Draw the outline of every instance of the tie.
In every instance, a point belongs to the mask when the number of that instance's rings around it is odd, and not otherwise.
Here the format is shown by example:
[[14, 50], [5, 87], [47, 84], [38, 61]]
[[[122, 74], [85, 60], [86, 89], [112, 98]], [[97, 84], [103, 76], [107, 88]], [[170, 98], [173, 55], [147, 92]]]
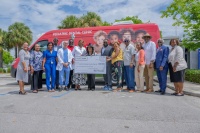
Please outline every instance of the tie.
[[64, 54], [63, 59], [64, 57], [64, 63], [67, 63], [68, 61], [68, 49], [64, 49]]

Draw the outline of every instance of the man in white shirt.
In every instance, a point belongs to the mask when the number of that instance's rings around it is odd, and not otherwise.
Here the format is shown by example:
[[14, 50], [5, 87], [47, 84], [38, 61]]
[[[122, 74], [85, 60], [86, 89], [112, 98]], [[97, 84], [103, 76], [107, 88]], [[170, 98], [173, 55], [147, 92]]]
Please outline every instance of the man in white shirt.
[[145, 41], [145, 42], [143, 46], [145, 53], [145, 63], [146, 63], [144, 71], [145, 80], [146, 86], [146, 90], [144, 91], [148, 92], [152, 92], [154, 91], [153, 88], [153, 82], [154, 68], [154, 64], [156, 57], [156, 45], [155, 43], [151, 41], [151, 37], [152, 38], [150, 34], [146, 33], [143, 37], [143, 38]]
[[[70, 70], [72, 69], [71, 63], [72, 65], [72, 60], [73, 58], [71, 50], [70, 50], [67, 48], [69, 43], [67, 42], [69, 41], [64, 41], [63, 44], [63, 48], [59, 49], [57, 53], [58, 61], [56, 69], [57, 70], [59, 71], [59, 82], [60, 88], [59, 86], [59, 91], [62, 91], [63, 89], [63, 84], [65, 87], [64, 89], [66, 90], [70, 89], [67, 87], [69, 83]], [[64, 85], [63, 83], [64, 81]]]
[[123, 52], [124, 64], [124, 75], [128, 91], [129, 90], [130, 90], [129, 92], [131, 93], [135, 91], [135, 84], [134, 73], [135, 65], [134, 61], [136, 52], [135, 49], [135, 47], [130, 43], [131, 42], [127, 39], [124, 40], [125, 45], [124, 54]]

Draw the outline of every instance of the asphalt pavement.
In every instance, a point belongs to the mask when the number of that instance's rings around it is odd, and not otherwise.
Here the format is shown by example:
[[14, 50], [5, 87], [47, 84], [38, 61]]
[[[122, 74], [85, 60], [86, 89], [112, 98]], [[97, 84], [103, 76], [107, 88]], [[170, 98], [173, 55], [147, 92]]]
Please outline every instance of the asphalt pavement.
[[[186, 95], [182, 97], [172, 96], [169, 94], [173, 91], [171, 89], [167, 89], [167, 95], [160, 95], [156, 93], [139, 93], [117, 92], [104, 91], [101, 89], [102, 85], [97, 85], [97, 90], [93, 91], [87, 91], [87, 86], [82, 86], [82, 91], [75, 91], [72, 89], [69, 91], [55, 92], [51, 93], [46, 91], [45, 85], [43, 85], [44, 89], [37, 94], [31, 93], [30, 89], [30, 85], [26, 85], [25, 88], [29, 93], [23, 96], [18, 94], [18, 86], [15, 79], [9, 77], [0, 78], [0, 133], [200, 133], [200, 98]], [[155, 82], [154, 90], [158, 90], [158, 84]]]

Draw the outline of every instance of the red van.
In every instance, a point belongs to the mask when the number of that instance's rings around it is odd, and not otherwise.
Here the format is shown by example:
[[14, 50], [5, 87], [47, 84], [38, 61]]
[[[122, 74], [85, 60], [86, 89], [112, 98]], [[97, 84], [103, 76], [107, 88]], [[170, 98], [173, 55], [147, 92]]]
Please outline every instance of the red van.
[[[65, 29], [53, 30], [49, 31], [44, 34], [36, 41], [31, 45], [30, 45], [29, 49], [31, 50], [35, 44], [39, 44], [41, 48], [42, 51], [46, 50], [48, 41], [53, 41], [54, 38], [58, 38], [58, 44], [61, 45], [63, 40], [64, 41], [69, 40], [74, 33], [74, 43], [76, 46], [78, 42], [80, 39], [84, 39], [86, 46], [89, 42], [90, 43], [94, 44], [95, 50], [96, 53], [99, 54], [103, 45], [103, 40], [107, 38], [111, 43], [116, 41], [123, 42], [124, 39], [129, 39], [134, 45], [134, 42], [143, 42], [142, 36], [146, 33], [149, 33], [152, 37], [152, 41], [156, 42], [160, 37], [160, 31], [157, 24], [151, 23], [147, 23], [149, 24], [125, 24], [109, 26], [90, 27], [84, 28], [77, 28]], [[16, 58], [12, 64], [11, 69], [11, 76], [15, 78], [16, 76], [16, 69], [20, 58]]]

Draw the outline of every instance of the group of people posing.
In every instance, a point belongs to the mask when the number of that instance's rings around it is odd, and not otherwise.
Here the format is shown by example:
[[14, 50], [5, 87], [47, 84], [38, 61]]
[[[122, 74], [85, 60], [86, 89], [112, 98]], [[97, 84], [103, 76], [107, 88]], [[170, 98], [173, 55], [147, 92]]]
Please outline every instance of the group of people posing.
[[[40, 46], [36, 44], [33, 51], [29, 53], [28, 48], [28, 44], [24, 42], [23, 48], [19, 54], [20, 61], [17, 68], [17, 73], [16, 78], [19, 82], [20, 89], [19, 94], [26, 94], [24, 87], [24, 82], [28, 82], [28, 74], [29, 68], [32, 75], [32, 81], [31, 88], [33, 93], [37, 93], [42, 87], [42, 73], [45, 72], [46, 74], [46, 84], [48, 92], [54, 92], [56, 88], [60, 91], [64, 90], [64, 89], [68, 91], [71, 88], [75, 88], [75, 90], [81, 90], [81, 85], [85, 85], [87, 80], [88, 90], [95, 90], [95, 74], [87, 74], [87, 78], [82, 74], [74, 73], [73, 70], [75, 62], [75, 57], [80, 56], [106, 56], [106, 74], [103, 75], [105, 83], [103, 89], [111, 91], [116, 92], [122, 91], [123, 87], [123, 82], [125, 78], [127, 89], [130, 93], [137, 91], [138, 92], [148, 92], [146, 93], [154, 92], [153, 84], [154, 70], [156, 70], [157, 75], [160, 89], [156, 91], [164, 96], [166, 88], [168, 71], [169, 68], [170, 79], [174, 84], [176, 91], [171, 95], [184, 96], [183, 91], [184, 75], [187, 64], [183, 56], [183, 49], [179, 45], [179, 41], [176, 39], [170, 39], [171, 50], [168, 46], [164, 45], [164, 40], [159, 38], [157, 42], [159, 47], [157, 49], [155, 43], [151, 40], [152, 36], [147, 33], [141, 38], [144, 39], [144, 43], [140, 42], [136, 42], [135, 44], [131, 44], [130, 40], [125, 38], [121, 45], [118, 41], [116, 42], [108, 43], [108, 39], [103, 39], [103, 46], [100, 52], [100, 55], [96, 53], [94, 49], [94, 45], [89, 44], [85, 47], [83, 40], [79, 40], [78, 45], [74, 47], [74, 43], [72, 39], [68, 41], [63, 41], [62, 46], [58, 46], [58, 40], [56, 37], [53, 42], [49, 42], [47, 45], [47, 50], [42, 53], [40, 50]], [[117, 78], [117, 87], [114, 89], [112, 85], [112, 75], [113, 67]], [[145, 78], [145, 82], [146, 88], [144, 88], [144, 76]]]

